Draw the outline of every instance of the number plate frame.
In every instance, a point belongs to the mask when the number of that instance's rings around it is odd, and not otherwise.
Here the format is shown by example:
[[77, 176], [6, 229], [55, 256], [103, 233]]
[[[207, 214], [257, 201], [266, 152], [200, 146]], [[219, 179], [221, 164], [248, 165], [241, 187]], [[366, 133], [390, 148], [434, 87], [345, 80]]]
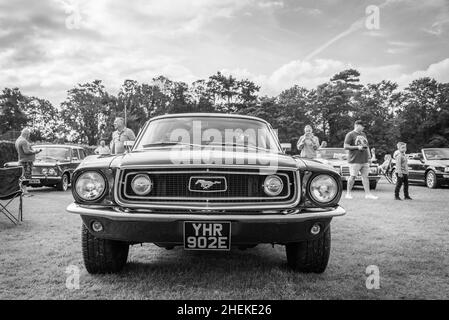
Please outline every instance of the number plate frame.
[[[183, 226], [183, 234], [184, 250], [216, 251], [229, 251], [231, 248], [231, 222], [227, 221], [184, 221]], [[206, 235], [197, 236], [195, 233], [194, 224], [201, 224], [201, 231], [204, 225], [210, 225], [211, 230], [212, 234], [206, 236]], [[202, 238], [206, 238], [206, 247], [202, 247], [198, 246], [198, 239]], [[188, 237], [192, 237], [196, 238], [195, 243], [196, 245], [192, 247], [188, 245]], [[224, 238], [226, 246], [222, 248], [219, 246], [220, 242], [220, 238]], [[225, 233], [220, 233], [221, 237], [216, 235], [220, 231]], [[215, 227], [221, 225], [221, 228]], [[216, 247], [210, 247], [215, 244]]]

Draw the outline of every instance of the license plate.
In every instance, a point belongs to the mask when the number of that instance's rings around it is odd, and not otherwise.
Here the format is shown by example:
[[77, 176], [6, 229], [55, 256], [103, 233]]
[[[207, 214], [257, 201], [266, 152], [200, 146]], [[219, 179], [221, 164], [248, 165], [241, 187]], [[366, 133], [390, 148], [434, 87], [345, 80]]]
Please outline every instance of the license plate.
[[40, 179], [30, 179], [29, 182], [31, 184], [40, 184]]
[[189, 221], [184, 223], [184, 249], [189, 250], [230, 250], [231, 240], [231, 222], [203, 222]]

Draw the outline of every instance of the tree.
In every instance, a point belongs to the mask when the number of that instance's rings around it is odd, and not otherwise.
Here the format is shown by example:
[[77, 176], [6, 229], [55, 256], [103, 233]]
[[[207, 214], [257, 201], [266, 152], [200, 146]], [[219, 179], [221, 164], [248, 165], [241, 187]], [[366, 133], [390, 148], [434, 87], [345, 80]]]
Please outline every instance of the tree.
[[20, 131], [26, 126], [28, 119], [24, 110], [25, 98], [22, 94], [18, 88], [4, 88], [0, 96], [0, 135], [11, 130], [15, 130]]
[[27, 126], [31, 128], [31, 139], [34, 141], [52, 141], [58, 137], [58, 132], [62, 124], [59, 118], [59, 111], [47, 100], [34, 97], [25, 97], [24, 110], [28, 120]]
[[112, 99], [106, 92], [101, 80], [96, 80], [91, 83], [80, 84], [76, 87], [68, 91], [68, 97], [61, 105], [63, 110], [61, 114], [62, 118], [66, 125], [66, 133], [71, 141], [93, 145], [97, 144], [99, 139], [104, 136], [104, 130], [108, 115], [107, 111], [110, 109]]

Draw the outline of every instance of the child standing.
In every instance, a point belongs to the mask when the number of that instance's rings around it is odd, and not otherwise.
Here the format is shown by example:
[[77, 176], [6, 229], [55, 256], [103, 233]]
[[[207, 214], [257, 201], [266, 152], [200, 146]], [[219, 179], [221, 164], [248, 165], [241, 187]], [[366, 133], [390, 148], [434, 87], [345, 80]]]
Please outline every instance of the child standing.
[[403, 191], [405, 200], [413, 200], [409, 195], [408, 186], [409, 186], [408, 181], [408, 159], [406, 155], [407, 147], [406, 143], [402, 142], [397, 143], [397, 148], [398, 148], [395, 160], [396, 160], [396, 171], [397, 179], [395, 191], [395, 200], [403, 200], [399, 196], [400, 188], [404, 185]]

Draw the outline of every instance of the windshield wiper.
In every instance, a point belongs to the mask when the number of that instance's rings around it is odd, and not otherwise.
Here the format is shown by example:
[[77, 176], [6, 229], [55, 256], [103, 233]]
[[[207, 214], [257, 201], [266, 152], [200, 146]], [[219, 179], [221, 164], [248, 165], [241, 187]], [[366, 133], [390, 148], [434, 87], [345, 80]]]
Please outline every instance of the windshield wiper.
[[270, 150], [265, 148], [249, 145], [240, 144], [232, 143], [211, 143], [213, 144], [208, 144], [210, 147], [210, 145], [227, 146], [238, 147], [249, 148], [257, 150], [259, 150], [272, 151]]
[[197, 146], [202, 147], [201, 145], [188, 143], [176, 142], [160, 142], [156, 143], [146, 144], [141, 147], [145, 148], [161, 146], [171, 146], [178, 145], [193, 146]]

